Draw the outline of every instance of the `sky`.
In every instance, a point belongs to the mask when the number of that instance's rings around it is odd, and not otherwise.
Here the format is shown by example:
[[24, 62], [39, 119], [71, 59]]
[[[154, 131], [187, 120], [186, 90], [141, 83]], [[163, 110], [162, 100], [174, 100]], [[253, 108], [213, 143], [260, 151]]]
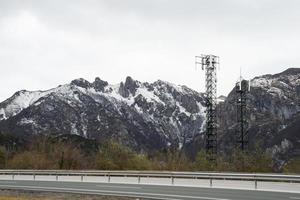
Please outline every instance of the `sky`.
[[238, 78], [241, 70], [244, 78], [249, 79], [259, 75], [278, 73], [290, 67], [300, 67], [299, 53], [300, 49], [300, 1], [296, 0], [62, 0], [0, 0], [0, 101], [5, 100], [19, 90], [44, 90], [68, 83], [77, 78], [84, 78], [89, 81], [93, 81], [96, 76], [113, 84], [124, 81], [127, 75], [139, 81], [153, 82], [159, 79], [167, 81], [180, 85], [185, 85], [200, 92], [205, 92], [205, 77], [201, 67], [195, 68], [195, 56], [202, 54], [212, 54], [220, 57], [220, 68], [218, 72], [218, 95], [227, 95], [233, 87]]

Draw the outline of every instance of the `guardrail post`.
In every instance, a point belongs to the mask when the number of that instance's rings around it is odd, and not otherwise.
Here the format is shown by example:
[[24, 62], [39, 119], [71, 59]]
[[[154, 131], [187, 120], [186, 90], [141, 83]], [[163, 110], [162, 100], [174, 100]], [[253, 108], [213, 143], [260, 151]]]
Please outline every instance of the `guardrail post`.
[[[213, 180], [216, 179], [216, 181], [221, 180], [242, 180], [253, 181], [252, 185], [253, 189], [257, 190], [264, 187], [260, 184], [258, 189], [258, 182], [262, 183], [265, 181], [278, 182], [300, 182], [300, 176], [286, 175], [252, 174], [254, 175], [244, 174], [218, 173], [217, 177], [214, 173], [186, 173], [168, 172], [146, 173], [139, 171], [135, 172], [135, 173], [123, 171], [116, 172], [110, 171], [101, 171], [97, 172], [93, 171], [75, 171], [45, 170], [37, 171], [39, 170], [26, 170], [22, 171], [14, 170], [0, 170], [0, 174], [5, 174], [8, 178], [9, 176], [13, 179], [10, 180], [16, 180], [21, 179], [18, 177], [24, 175], [28, 176], [33, 176], [31, 180], [36, 181], [44, 178], [42, 176], [50, 177], [54, 178], [55, 176], [56, 181], [60, 181], [59, 176], [62, 176], [61, 182], [64, 176], [71, 176], [75, 175], [82, 181], [80, 182], [88, 181], [88, 177], [86, 179], [85, 176], [98, 176], [100, 172], [101, 177], [103, 177], [105, 182], [107, 176], [107, 183], [115, 182], [114, 179], [111, 181], [112, 178], [125, 177], [132, 177], [137, 178], [135, 183], [140, 184], [142, 180], [140, 179], [145, 178], [142, 182], [147, 182], [147, 177], [150, 178], [155, 177], [161, 179], [169, 179], [171, 185], [177, 185], [177, 181], [175, 184], [175, 178], [179, 178], [178, 179], [187, 177], [191, 179], [203, 179], [209, 182], [209, 187], [214, 188], [213, 184]], [[14, 177], [17, 176], [17, 179]], [[38, 176], [38, 179], [35, 177]]]

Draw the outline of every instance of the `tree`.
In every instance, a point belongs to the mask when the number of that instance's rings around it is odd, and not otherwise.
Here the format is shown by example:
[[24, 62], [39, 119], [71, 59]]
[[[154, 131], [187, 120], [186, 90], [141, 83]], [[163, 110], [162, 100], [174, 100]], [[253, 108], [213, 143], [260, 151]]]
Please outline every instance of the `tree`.
[[13, 169], [48, 169], [53, 167], [53, 162], [49, 159], [48, 159], [46, 155], [41, 153], [28, 151], [24, 151], [26, 152], [19, 153], [14, 156], [13, 157], [12, 159], [8, 160], [7, 167]]
[[0, 147], [0, 169], [1, 169], [5, 168], [6, 162], [6, 153], [5, 148], [1, 147]]
[[233, 153], [231, 157], [230, 166], [231, 171], [244, 172], [271, 172], [273, 171], [272, 166], [272, 160], [271, 156], [260, 148], [257, 144], [254, 149], [251, 152], [243, 151], [236, 149]]
[[85, 169], [91, 166], [89, 161], [89, 157], [85, 155], [76, 147], [74, 145], [62, 143], [57, 143], [59, 144], [53, 144], [52, 149], [52, 151], [47, 152], [48, 157], [52, 159], [55, 163], [55, 168], [62, 169], [68, 169], [66, 170], [73, 169]]
[[215, 161], [210, 161], [208, 158], [208, 156], [206, 152], [204, 151], [206, 150], [202, 150], [199, 152], [198, 153], [196, 157], [195, 166], [195, 170], [202, 171], [212, 171], [216, 169], [216, 163], [213, 162]]
[[144, 170], [149, 169], [151, 168], [151, 164], [145, 155], [140, 154], [140, 155], [137, 154], [128, 148], [116, 142], [112, 141], [106, 141], [102, 146], [99, 152], [96, 157], [95, 166], [97, 169], [108, 170]]

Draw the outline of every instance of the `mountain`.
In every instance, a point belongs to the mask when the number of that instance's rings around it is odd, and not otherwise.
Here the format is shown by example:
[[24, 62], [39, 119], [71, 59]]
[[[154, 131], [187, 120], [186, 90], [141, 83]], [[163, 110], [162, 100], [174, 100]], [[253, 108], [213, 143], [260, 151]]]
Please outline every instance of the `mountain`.
[[[60, 135], [76, 135], [101, 142], [109, 138], [113, 138], [139, 152], [147, 152], [155, 150], [162, 150], [171, 146], [186, 151], [190, 157], [194, 157], [197, 152], [205, 146], [205, 98], [203, 93], [199, 93], [185, 86], [180, 86], [160, 80], [152, 83], [143, 83], [128, 77], [121, 84], [112, 85], [107, 82], [97, 78], [91, 83], [83, 79], [77, 79], [68, 84], [59, 86], [56, 88], [45, 91], [20, 91], [0, 104], [0, 132], [24, 138], [31, 135], [44, 134], [59, 136]], [[251, 90], [247, 96], [247, 109], [249, 145], [250, 150], [258, 144], [265, 150], [271, 152], [278, 166], [281, 167], [289, 159], [300, 156], [300, 140], [299, 136], [300, 110], [300, 68], [290, 68], [282, 72], [274, 75], [270, 74], [256, 77], [251, 80]], [[218, 99], [218, 129], [219, 151], [224, 154], [234, 149], [237, 134], [236, 97], [235, 87], [226, 97], [221, 95]]]
[[[278, 165], [283, 165], [286, 159], [282, 159], [282, 152], [289, 152], [287, 157], [291, 157], [300, 156], [299, 139], [300, 126], [295, 125], [300, 122], [298, 119], [300, 112], [300, 68], [290, 68], [278, 74], [270, 75], [265, 75], [257, 77], [251, 80], [251, 89], [248, 95], [247, 106], [247, 111], [246, 115], [248, 119], [249, 127], [248, 131], [249, 143], [249, 147], [254, 148], [255, 144], [259, 144], [265, 149], [271, 152], [278, 161]], [[236, 133], [236, 93], [234, 88], [224, 102], [219, 104], [219, 124], [220, 148], [224, 151], [228, 150], [235, 144], [231, 141], [235, 141]]]
[[204, 99], [203, 94], [199, 93], [184, 86], [179, 86], [166, 82], [160, 80], [153, 83], [142, 83], [131, 78], [127, 77], [125, 82], [115, 85], [111, 85], [97, 77], [93, 83], [91, 83], [83, 79], [77, 79], [68, 84], [46, 91], [34, 91], [32, 92], [23, 90], [16, 93], [11, 97], [0, 104], [0, 131], [2, 132], [20, 136], [35, 134], [50, 134], [54, 135], [71, 134], [79, 135], [83, 137], [103, 141], [109, 138], [114, 138], [138, 151], [158, 150], [172, 145], [178, 148], [183, 146], [202, 130], [203, 133], [204, 109]]

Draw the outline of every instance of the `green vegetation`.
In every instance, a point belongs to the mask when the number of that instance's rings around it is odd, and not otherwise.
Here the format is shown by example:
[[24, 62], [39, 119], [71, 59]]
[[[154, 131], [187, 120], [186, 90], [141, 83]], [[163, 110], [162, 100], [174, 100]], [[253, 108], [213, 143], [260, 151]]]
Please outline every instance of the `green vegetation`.
[[206, 154], [205, 150], [202, 150], [197, 154], [196, 159], [194, 165], [195, 170], [200, 171], [212, 171], [216, 170], [216, 167], [219, 166], [215, 164], [217, 163], [212, 162], [208, 159], [208, 155]]
[[128, 148], [117, 143], [112, 141], [108, 141], [103, 144], [101, 149], [100, 150], [96, 155], [95, 162], [95, 168], [97, 169], [108, 170], [146, 170], [151, 169], [151, 162], [147, 159], [145, 155], [135, 153]]
[[206, 154], [204, 150], [200, 151], [197, 155], [194, 167], [194, 170], [201, 171], [220, 171], [243, 172], [273, 172], [273, 167], [271, 156], [264, 152], [260, 148], [256, 148], [256, 149], [250, 152], [241, 152], [236, 150], [231, 154], [227, 156], [219, 156], [216, 162], [209, 161]]
[[[205, 151], [201, 150], [197, 155], [195, 160], [191, 160], [181, 151], [175, 148], [171, 148], [158, 152], [152, 152], [149, 154], [139, 154], [125, 146], [113, 140], [109, 140], [100, 145], [93, 151], [86, 151], [86, 147], [75, 142], [70, 142], [70, 140], [54, 140], [51, 138], [42, 137], [38, 138], [34, 138], [29, 146], [17, 149], [7, 148], [4, 146], [0, 146], [0, 168], [15, 169], [86, 169], [113, 170], [161, 170], [184, 171], [223, 171], [246, 172], [274, 172], [271, 156], [258, 147], [250, 152], [243, 153], [239, 151], [235, 151], [226, 156], [218, 156], [217, 162], [212, 162], [208, 159]], [[290, 160], [284, 168], [284, 172], [291, 173], [299, 173], [300, 159]]]

